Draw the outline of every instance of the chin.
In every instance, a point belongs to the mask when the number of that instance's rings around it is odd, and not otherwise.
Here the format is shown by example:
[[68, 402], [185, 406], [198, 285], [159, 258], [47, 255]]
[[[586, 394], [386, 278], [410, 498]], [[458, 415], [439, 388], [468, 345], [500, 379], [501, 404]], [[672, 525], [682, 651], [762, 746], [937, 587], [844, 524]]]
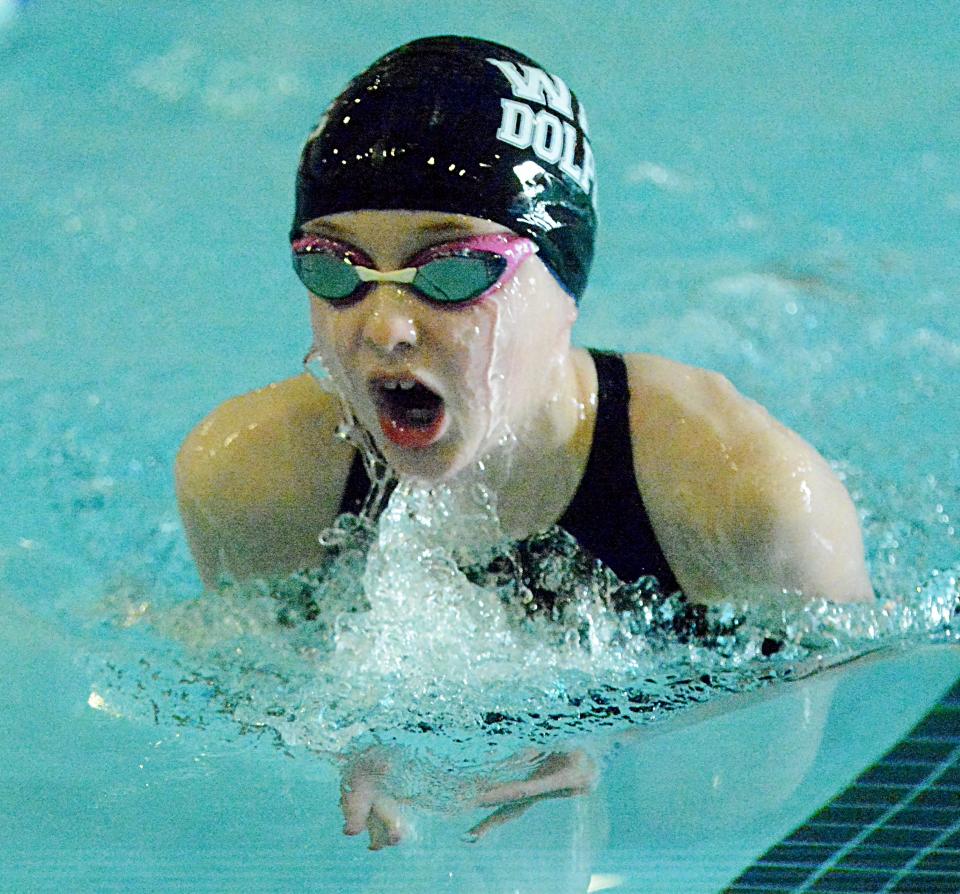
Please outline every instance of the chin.
[[473, 451], [466, 451], [455, 445], [441, 442], [424, 448], [414, 449], [404, 449], [378, 438], [378, 445], [391, 469], [400, 476], [417, 480], [425, 484], [439, 483], [451, 480], [477, 461]]
[[400, 476], [414, 479], [426, 484], [441, 483], [454, 477], [467, 464], [461, 463], [453, 463], [439, 451], [432, 449], [413, 451], [399, 451], [395, 449], [385, 454], [387, 461], [393, 470]]

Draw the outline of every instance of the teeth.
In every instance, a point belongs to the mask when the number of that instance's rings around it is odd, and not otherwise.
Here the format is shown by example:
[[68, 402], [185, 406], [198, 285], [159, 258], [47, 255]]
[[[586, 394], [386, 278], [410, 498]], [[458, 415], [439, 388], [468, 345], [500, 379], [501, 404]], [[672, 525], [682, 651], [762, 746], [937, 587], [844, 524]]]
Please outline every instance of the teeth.
[[411, 380], [389, 381], [382, 381], [382, 387], [386, 390], [395, 390], [398, 388], [405, 391], [412, 390], [415, 386], [415, 381]]
[[404, 380], [399, 383], [399, 387], [403, 390], [410, 390], [414, 388], [415, 382], [408, 380]]

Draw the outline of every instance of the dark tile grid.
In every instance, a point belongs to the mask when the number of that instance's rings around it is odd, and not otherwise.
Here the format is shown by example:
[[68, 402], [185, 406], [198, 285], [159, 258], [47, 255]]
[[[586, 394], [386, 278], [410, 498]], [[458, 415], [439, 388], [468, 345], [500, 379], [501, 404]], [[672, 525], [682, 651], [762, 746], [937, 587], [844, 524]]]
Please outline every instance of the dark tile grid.
[[724, 890], [724, 894], [809, 894], [816, 892], [846, 892], [850, 894], [960, 894], [960, 680], [938, 705], [896, 746], [839, 795], [769, 851]]

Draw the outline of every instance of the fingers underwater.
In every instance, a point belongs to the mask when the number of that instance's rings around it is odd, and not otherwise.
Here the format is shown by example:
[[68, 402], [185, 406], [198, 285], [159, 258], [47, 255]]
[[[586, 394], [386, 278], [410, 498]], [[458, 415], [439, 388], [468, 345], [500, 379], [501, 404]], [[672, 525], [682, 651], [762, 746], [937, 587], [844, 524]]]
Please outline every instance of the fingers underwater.
[[543, 762], [527, 779], [495, 785], [481, 794], [474, 803], [478, 806], [490, 806], [539, 797], [568, 797], [588, 793], [595, 783], [599, 772], [595, 761], [583, 751], [550, 754]]
[[470, 829], [463, 836], [463, 840], [470, 843], [474, 843], [493, 829], [523, 815], [536, 800], [530, 800], [509, 804], [499, 808]]
[[390, 846], [395, 846], [409, 836], [410, 828], [402, 815], [396, 802], [390, 798], [381, 798], [375, 802], [369, 815], [367, 825], [370, 837], [369, 849], [375, 851]]

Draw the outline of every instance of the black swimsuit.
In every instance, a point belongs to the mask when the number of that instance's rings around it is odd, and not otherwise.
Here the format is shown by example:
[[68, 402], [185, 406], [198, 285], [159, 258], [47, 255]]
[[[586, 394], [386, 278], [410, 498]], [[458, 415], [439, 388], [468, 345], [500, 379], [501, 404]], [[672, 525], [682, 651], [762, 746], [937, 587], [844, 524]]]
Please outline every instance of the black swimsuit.
[[[621, 580], [629, 582], [646, 575], [656, 576], [664, 593], [678, 591], [679, 586], [657, 540], [635, 480], [628, 412], [629, 393], [625, 363], [620, 355], [591, 349], [590, 353], [596, 367], [598, 380], [598, 404], [593, 440], [586, 468], [576, 493], [557, 524], [571, 534], [583, 548], [610, 568]], [[340, 512], [359, 513], [370, 489], [370, 482], [358, 453], [354, 458], [340, 506]]]

